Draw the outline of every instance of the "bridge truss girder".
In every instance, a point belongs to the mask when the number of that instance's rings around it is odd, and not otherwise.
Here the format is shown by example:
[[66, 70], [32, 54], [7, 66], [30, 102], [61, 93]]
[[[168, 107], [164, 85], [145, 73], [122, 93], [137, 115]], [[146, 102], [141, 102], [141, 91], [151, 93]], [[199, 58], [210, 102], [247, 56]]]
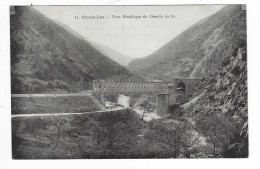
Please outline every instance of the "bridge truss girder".
[[98, 93], [102, 93], [104, 95], [125, 95], [144, 94], [157, 94], [168, 93], [169, 91], [167, 83], [161, 82], [133, 82], [111, 81], [97, 80], [99, 81], [94, 81], [93, 86], [93, 88], [94, 92]]

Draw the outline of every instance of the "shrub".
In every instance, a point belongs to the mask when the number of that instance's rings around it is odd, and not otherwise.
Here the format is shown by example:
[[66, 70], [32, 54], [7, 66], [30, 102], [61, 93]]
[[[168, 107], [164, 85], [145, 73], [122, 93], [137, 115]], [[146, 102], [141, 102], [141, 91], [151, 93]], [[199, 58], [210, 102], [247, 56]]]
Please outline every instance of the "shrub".
[[227, 66], [230, 62], [230, 60], [231, 59], [227, 58], [222, 62], [222, 67], [223, 67]]
[[237, 65], [232, 69], [231, 73], [236, 76], [240, 75], [241, 71], [240, 68], [241, 67]]

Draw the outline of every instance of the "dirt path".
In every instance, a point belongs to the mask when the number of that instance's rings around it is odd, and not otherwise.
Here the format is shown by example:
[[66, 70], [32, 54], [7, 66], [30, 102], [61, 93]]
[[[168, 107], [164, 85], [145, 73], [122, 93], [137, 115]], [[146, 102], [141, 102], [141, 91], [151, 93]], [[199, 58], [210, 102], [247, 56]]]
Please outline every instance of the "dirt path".
[[11, 97], [61, 97], [76, 96], [89, 96], [92, 94], [90, 93], [66, 93], [62, 94], [11, 94]]
[[110, 109], [105, 110], [101, 111], [88, 112], [76, 113], [70, 112], [72, 113], [59, 113], [59, 112], [44, 114], [21, 114], [11, 115], [11, 118], [22, 117], [34, 117], [49, 116], [60, 116], [73, 115], [88, 114], [104, 113], [107, 112], [116, 111], [125, 109], [127, 108], [117, 107], [116, 108]]

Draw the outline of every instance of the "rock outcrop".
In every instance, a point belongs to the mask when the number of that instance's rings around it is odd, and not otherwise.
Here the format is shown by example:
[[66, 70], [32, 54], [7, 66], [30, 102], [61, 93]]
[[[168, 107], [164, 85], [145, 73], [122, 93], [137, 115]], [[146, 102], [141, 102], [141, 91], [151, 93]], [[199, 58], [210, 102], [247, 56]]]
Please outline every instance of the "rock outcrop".
[[[246, 43], [242, 43], [237, 51], [231, 56], [222, 62], [222, 68], [216, 73], [204, 78], [202, 83], [197, 88], [195, 92], [195, 102], [194, 100], [182, 106], [185, 110], [188, 116], [189, 116], [196, 122], [196, 126], [201, 133], [210, 138], [208, 141], [215, 145], [215, 153], [221, 154], [225, 157], [248, 157], [248, 104], [247, 81], [247, 62]], [[216, 142], [219, 142], [218, 146]]]

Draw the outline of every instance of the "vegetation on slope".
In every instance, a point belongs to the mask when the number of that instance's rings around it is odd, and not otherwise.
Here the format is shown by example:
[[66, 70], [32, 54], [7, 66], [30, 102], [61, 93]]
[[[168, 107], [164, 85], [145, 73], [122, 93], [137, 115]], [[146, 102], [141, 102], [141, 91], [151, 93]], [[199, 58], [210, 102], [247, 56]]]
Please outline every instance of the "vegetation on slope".
[[56, 23], [60, 25], [75, 36], [83, 40], [86, 40], [88, 42], [96, 49], [104, 55], [123, 66], [126, 66], [130, 61], [134, 59], [134, 58], [125, 55], [111, 48], [97, 43], [90, 40], [85, 37], [82, 36], [77, 32], [72, 29], [68, 26], [56, 20], [55, 21]]
[[207, 138], [207, 142], [212, 145], [211, 152], [213, 156], [220, 154], [224, 157], [248, 157], [248, 108], [247, 85], [247, 62], [246, 43], [242, 43], [239, 49], [222, 63], [222, 69], [214, 74], [204, 78], [202, 83], [200, 84], [195, 92], [197, 96], [194, 101], [183, 105], [187, 116], [191, 117], [196, 124], [196, 130]]
[[118, 64], [102, 54], [88, 43], [88, 42], [75, 36], [58, 24], [41, 14], [32, 7], [15, 7], [15, 14], [10, 15], [11, 39], [11, 75], [12, 93], [36, 93], [59, 92], [76, 92], [92, 88], [92, 80], [97, 79], [135, 80], [139, 80], [141, 79], [135, 76], [122, 66]]
[[90, 114], [78, 114], [62, 116], [16, 117], [12, 118], [12, 140], [13, 158], [18, 159], [67, 159], [90, 158], [167, 158], [190, 157], [191, 152], [195, 152], [202, 144], [198, 137], [194, 135], [193, 130], [191, 130], [192, 125], [186, 118], [179, 121], [172, 119], [163, 119], [149, 122], [148, 124], [140, 119], [136, 113], [129, 109], [110, 112], [102, 112]]
[[12, 118], [12, 130], [13, 152], [13, 158], [18, 159], [32, 159], [75, 158], [73, 159], [82, 158], [135, 158], [135, 153], [140, 153], [135, 149], [138, 144], [138, 134], [143, 126], [138, 117], [133, 111], [127, 109], [125, 110], [120, 110], [112, 112], [107, 112], [91, 114], [56, 116], [28, 117], [20, 117]]
[[64, 113], [72, 113], [89, 112], [101, 110], [101, 109], [93, 100], [90, 96], [72, 96], [54, 97], [50, 97], [46, 96], [44, 97], [12, 97], [11, 100], [11, 114], [37, 114]]
[[202, 83], [198, 85], [191, 101], [181, 106], [170, 107], [169, 113], [172, 114], [169, 116], [149, 122], [147, 127], [144, 133], [145, 143], [147, 147], [145, 151], [154, 153], [154, 157], [190, 158], [244, 158], [248, 157], [248, 111], [247, 88], [247, 64], [246, 43], [241, 42], [239, 48], [225, 60], [221, 64], [220, 70], [215, 73], [208, 76], [204, 77]]
[[241, 5], [227, 5], [217, 13], [199, 22], [182, 33], [154, 53], [144, 58], [136, 59], [129, 63], [128, 67], [131, 71], [144, 78], [151, 79], [171, 80], [173, 76], [196, 77], [202, 77], [210, 73], [216, 72], [219, 68], [222, 61], [232, 54], [238, 48], [240, 42], [246, 39], [246, 11], [241, 10]]

